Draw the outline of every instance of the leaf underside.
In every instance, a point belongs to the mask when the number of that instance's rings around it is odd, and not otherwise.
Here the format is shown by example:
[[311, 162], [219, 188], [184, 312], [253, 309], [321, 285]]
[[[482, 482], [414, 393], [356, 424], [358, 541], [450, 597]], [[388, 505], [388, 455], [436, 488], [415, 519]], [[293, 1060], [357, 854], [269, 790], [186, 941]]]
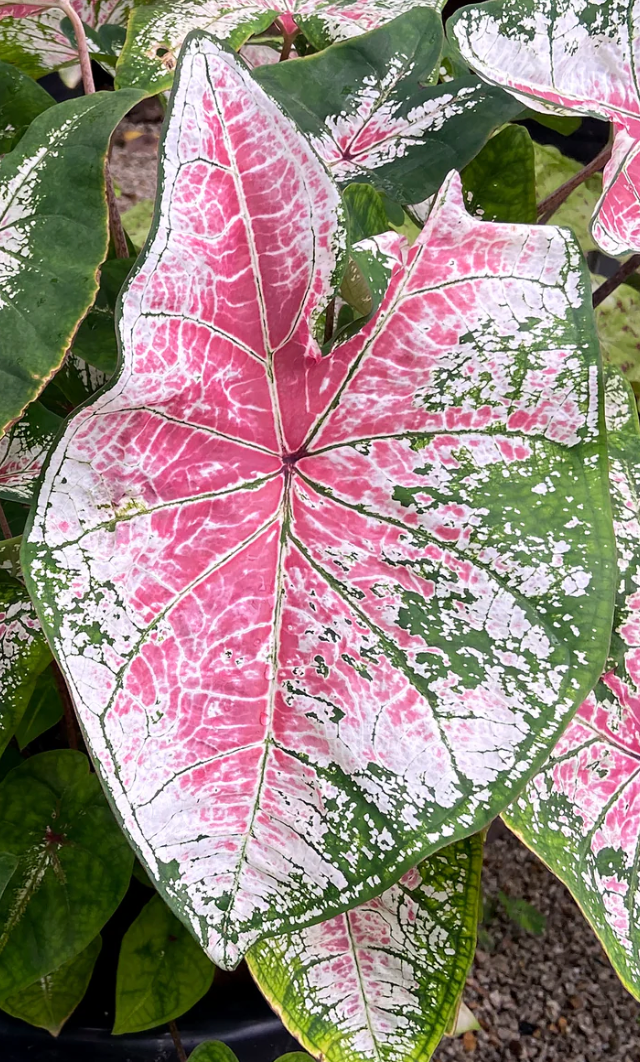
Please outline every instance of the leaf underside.
[[640, 999], [640, 946], [638, 881], [640, 866], [640, 674], [638, 667], [640, 644], [640, 549], [638, 481], [640, 470], [640, 434], [636, 405], [631, 390], [615, 368], [607, 370], [607, 416], [611, 470], [611, 488], [620, 574], [610, 659], [600, 682], [587, 698], [554, 749], [548, 762], [504, 816], [506, 822], [569, 888], [600, 939], [622, 981], [635, 996]]
[[331, 1062], [368, 1062], [386, 1057], [427, 1062], [440, 1041], [461, 994], [475, 952], [482, 858], [482, 837], [478, 834], [436, 852], [379, 897], [349, 912], [289, 936], [281, 936], [256, 944], [247, 955], [248, 966], [262, 991], [291, 1033], [316, 1057]]
[[466, 7], [449, 20], [448, 29], [468, 64], [490, 83], [501, 86], [537, 110], [563, 114], [586, 114], [612, 122], [615, 130], [614, 152], [604, 171], [604, 191], [591, 221], [594, 240], [607, 254], [618, 255], [640, 251], [640, 93], [635, 71], [637, 44], [636, 35], [638, 0], [608, 0], [604, 3], [568, 0], [492, 0], [475, 7]]
[[484, 826], [534, 771], [602, 669], [610, 629], [614, 580], [606, 466], [599, 412], [597, 351], [580, 250], [564, 230], [485, 225], [464, 212], [458, 177], [449, 178], [413, 248], [394, 237], [393, 273], [381, 307], [359, 333], [321, 359], [314, 335], [316, 319], [339, 282], [344, 249], [339, 195], [315, 153], [231, 53], [197, 33], [186, 43], [161, 153], [162, 184], [156, 218], [141, 262], [124, 292], [119, 327], [123, 366], [108, 388], [74, 417], [49, 460], [22, 550], [30, 591], [69, 684], [95, 762], [121, 822], [163, 895], [220, 965], [232, 966], [255, 940], [331, 916], [380, 892], [429, 852]]

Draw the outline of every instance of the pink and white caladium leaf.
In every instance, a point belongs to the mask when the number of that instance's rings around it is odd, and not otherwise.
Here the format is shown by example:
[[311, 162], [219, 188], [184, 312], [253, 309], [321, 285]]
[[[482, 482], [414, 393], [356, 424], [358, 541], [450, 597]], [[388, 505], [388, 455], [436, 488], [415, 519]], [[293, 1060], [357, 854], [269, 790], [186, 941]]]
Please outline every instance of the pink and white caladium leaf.
[[13, 736], [31, 699], [38, 677], [51, 661], [52, 657], [34, 608], [25, 586], [5, 571], [0, 569], [0, 756]]
[[[77, 50], [64, 28], [65, 12], [55, 6], [47, 7], [31, 4], [0, 3], [0, 59], [12, 64], [31, 76], [37, 78], [48, 72], [78, 63]], [[72, 0], [72, 4], [88, 30], [98, 30], [107, 24], [124, 28], [136, 0]], [[90, 41], [90, 45], [97, 51], [99, 46]]]
[[333, 42], [356, 36], [387, 24], [397, 16], [418, 6], [441, 10], [443, 0], [356, 0], [166, 0], [149, 6], [139, 6], [131, 17], [123, 50], [117, 66], [116, 85], [139, 87], [154, 93], [170, 87], [178, 55], [187, 34], [193, 30], [204, 30], [237, 50], [253, 35], [266, 30], [277, 18], [281, 27], [290, 35], [299, 28], [315, 48], [323, 49]]
[[35, 484], [44, 463], [48, 451], [62, 423], [61, 418], [46, 408], [39, 402], [30, 405], [23, 417], [0, 438], [0, 499], [30, 504]]
[[433, 194], [452, 169], [462, 170], [481, 149], [495, 129], [522, 113], [522, 105], [502, 90], [468, 75], [442, 85], [429, 84], [436, 78], [443, 44], [442, 20], [438, 12], [418, 7], [377, 30], [299, 61], [259, 67], [253, 75], [268, 93], [277, 99], [307, 135], [339, 184], [369, 181], [403, 203], [415, 203]]
[[465, 7], [448, 21], [449, 30], [466, 61], [488, 82], [502, 86], [536, 110], [562, 114], [585, 114], [612, 121], [615, 131], [614, 152], [604, 171], [604, 189], [592, 220], [592, 235], [604, 252], [614, 255], [640, 251], [640, 94], [635, 73], [639, 49], [636, 27], [640, 11], [638, 0], [607, 0], [603, 3], [583, 0], [492, 0], [474, 7]]
[[314, 322], [332, 293], [343, 248], [339, 193], [313, 149], [233, 54], [197, 32], [185, 44], [161, 152], [161, 191], [152, 232], [122, 298], [119, 326], [123, 362], [108, 388], [75, 415], [48, 460], [22, 548], [29, 588], [70, 687], [92, 754], [121, 823], [162, 893], [219, 965], [231, 967], [256, 939], [319, 921], [380, 893], [431, 851], [484, 826], [538, 768], [567, 719], [601, 674], [611, 629], [614, 567], [595, 335], [586, 275], [579, 247], [565, 230], [480, 223], [465, 214], [458, 175], [449, 177], [415, 246], [396, 236], [393, 273], [381, 306], [359, 333], [320, 358]]
[[258, 943], [248, 952], [247, 963], [258, 985], [287, 1028], [314, 1057], [331, 1062], [377, 1062], [381, 1059], [400, 1059], [404, 1062], [428, 1062], [455, 1012], [474, 955], [481, 893], [482, 837], [477, 834], [434, 853], [383, 894], [349, 912], [290, 935], [279, 936]]
[[638, 888], [640, 865], [640, 508], [637, 489], [640, 472], [640, 435], [636, 403], [631, 389], [616, 368], [607, 369], [606, 395], [613, 510], [620, 573], [610, 659], [599, 683], [581, 706], [544, 767], [505, 814], [505, 821], [569, 888], [600, 939], [624, 985], [640, 999], [640, 895]]

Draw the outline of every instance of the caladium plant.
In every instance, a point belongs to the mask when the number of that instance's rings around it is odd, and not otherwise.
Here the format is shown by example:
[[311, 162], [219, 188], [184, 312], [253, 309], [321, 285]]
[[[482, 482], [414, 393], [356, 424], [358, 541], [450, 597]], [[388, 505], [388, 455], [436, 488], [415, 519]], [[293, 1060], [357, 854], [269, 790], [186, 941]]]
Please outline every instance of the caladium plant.
[[[129, 1034], [173, 1020], [209, 990], [215, 962], [233, 968], [243, 953], [263, 993], [302, 1045], [325, 1062], [427, 1062], [443, 1032], [465, 1029], [461, 993], [474, 948], [484, 827], [500, 812], [573, 889], [629, 988], [638, 994], [634, 710], [637, 426], [618, 378], [608, 379], [609, 441], [583, 233], [531, 224], [558, 183], [520, 124], [525, 93], [476, 79], [444, 40], [438, 5], [404, 2], [167, 3], [135, 7], [118, 78], [141, 87], [94, 95], [89, 55], [123, 35], [115, 5], [81, 5], [84, 28], [65, 2], [55, 22], [82, 69], [87, 98], [58, 105], [28, 74], [44, 70], [41, 45], [0, 55], [0, 267], [0, 420], [0, 1009], [57, 1033], [86, 990], [110, 917], [126, 890], [133, 919], [120, 941], [114, 1034]], [[160, 184], [151, 232], [140, 256], [122, 232], [105, 165], [112, 127], [147, 91], [168, 88], [177, 72], [160, 145]], [[0, 21], [22, 35], [49, 24], [39, 3]], [[609, 336], [628, 327], [614, 297], [602, 303]], [[193, 1056], [235, 1062], [229, 1048], [202, 1043]], [[579, 11], [592, 36], [616, 19]]]
[[[11, 3], [0, 3], [0, 57], [5, 61], [15, 65], [33, 77], [38, 77], [50, 71], [77, 64], [78, 54], [64, 11], [53, 3], [46, 6], [42, 3], [21, 4]], [[108, 26], [112, 32], [102, 42], [103, 49], [121, 35], [121, 43], [124, 38], [124, 28], [136, 0], [70, 0], [71, 5], [89, 30], [99, 31]], [[101, 45], [99, 37], [93, 33], [93, 51], [100, 53]]]
[[339, 276], [345, 241], [337, 189], [307, 142], [231, 53], [197, 33], [185, 44], [162, 152], [162, 189], [152, 236], [122, 299], [119, 333], [124, 360], [112, 385], [76, 415], [50, 457], [22, 552], [39, 614], [65, 674], [100, 773], [126, 831], [164, 895], [219, 964], [231, 967], [259, 937], [307, 924], [376, 894], [426, 853], [485, 824], [536, 768], [603, 667], [614, 575], [595, 347], [579, 248], [560, 230], [491, 226], [467, 217], [457, 176], [448, 178], [418, 241], [409, 252], [397, 239], [392, 277], [382, 305], [363, 330], [322, 360], [314, 326]]
[[478, 152], [493, 131], [521, 112], [521, 105], [504, 92], [469, 76], [435, 85], [443, 44], [442, 20], [436, 11], [417, 7], [382, 28], [295, 62], [259, 66], [253, 76], [287, 111], [307, 135], [339, 185], [368, 180], [402, 203], [416, 203], [435, 193], [451, 168], [461, 170]]
[[280, 31], [292, 38], [300, 29], [315, 48], [322, 49], [332, 42], [356, 36], [384, 25], [402, 13], [418, 7], [442, 8], [442, 0], [345, 0], [283, 0], [275, 4], [267, 0], [165, 0], [150, 6], [140, 6], [132, 15], [124, 47], [117, 68], [117, 78], [119, 86], [134, 86], [157, 92], [170, 87], [179, 51], [188, 33], [193, 30], [203, 30], [239, 49], [251, 36], [266, 30], [277, 19]]
[[603, 4], [582, 0], [577, 4], [571, 0], [491, 0], [476, 7], [466, 7], [449, 21], [450, 32], [466, 61], [487, 81], [502, 86], [534, 109], [562, 114], [586, 114], [612, 122], [615, 133], [613, 153], [604, 171], [604, 189], [592, 221], [593, 238], [609, 254], [618, 255], [640, 251], [640, 97], [635, 75], [637, 0], [617, 0]]
[[630, 388], [614, 368], [609, 371], [607, 382], [607, 409], [611, 470], [611, 484], [620, 573], [610, 659], [599, 683], [583, 704], [543, 768], [504, 816], [508, 824], [570, 888], [603, 944], [623, 982], [636, 996], [640, 996], [640, 940], [637, 929], [639, 848], [638, 792], [640, 699], [638, 670], [640, 586], [640, 512], [637, 489], [640, 460], [640, 433], [636, 403]]

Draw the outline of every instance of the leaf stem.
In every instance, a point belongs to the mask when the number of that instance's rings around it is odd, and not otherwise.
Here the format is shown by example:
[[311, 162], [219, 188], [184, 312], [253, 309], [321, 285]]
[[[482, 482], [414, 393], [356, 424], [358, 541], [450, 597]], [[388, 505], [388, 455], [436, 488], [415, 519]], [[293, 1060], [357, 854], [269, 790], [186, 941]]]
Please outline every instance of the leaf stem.
[[[71, 22], [75, 35], [85, 95], [95, 94], [96, 91], [87, 39], [82, 21], [69, 0], [58, 0], [58, 5]], [[118, 258], [127, 258], [129, 254], [127, 242], [119, 212], [108, 163], [108, 161], [105, 165], [105, 179], [110, 231], [112, 236], [115, 251]]]
[[66, 682], [57, 662], [54, 660], [52, 664], [53, 674], [63, 707], [68, 746], [73, 750], [77, 751], [79, 747], [77, 723], [73, 706]]
[[168, 1022], [168, 1024], [171, 1035], [179, 1062], [187, 1062], [187, 1056], [181, 1040], [180, 1034], [175, 1021]]
[[325, 314], [324, 341], [326, 344], [332, 338], [334, 330], [335, 312], [335, 295], [330, 301], [327, 306]]
[[537, 211], [539, 224], [546, 224], [558, 208], [562, 205], [572, 192], [591, 176], [603, 169], [611, 156], [613, 144], [609, 144], [587, 165], [538, 204]]
[[283, 37], [283, 42], [279, 60], [280, 63], [289, 59], [293, 44], [298, 32], [297, 26], [292, 33], [288, 33], [280, 21], [281, 20], [276, 20], [277, 26]]
[[0, 502], [0, 528], [2, 535], [4, 539], [11, 539], [13, 535], [12, 531], [4, 511], [2, 504]]
[[593, 307], [596, 308], [634, 272], [640, 267], [640, 254], [635, 254], [622, 264], [616, 272], [596, 289], [593, 294]]

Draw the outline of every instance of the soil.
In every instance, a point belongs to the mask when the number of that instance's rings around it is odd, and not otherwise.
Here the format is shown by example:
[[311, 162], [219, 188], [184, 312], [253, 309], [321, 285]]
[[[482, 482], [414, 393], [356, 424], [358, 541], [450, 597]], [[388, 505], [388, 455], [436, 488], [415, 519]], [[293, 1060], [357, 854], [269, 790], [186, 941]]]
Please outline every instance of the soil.
[[[487, 908], [496, 908], [481, 928], [482, 947], [478, 949], [464, 998], [482, 1028], [454, 1040], [445, 1039], [434, 1055], [435, 1062], [563, 1062], [640, 1062], [640, 1006], [621, 985], [598, 941], [563, 885], [500, 824], [492, 828], [491, 841], [486, 847], [483, 886]], [[112, 172], [120, 192], [119, 205], [124, 212], [141, 199], [151, 198], [155, 195], [158, 136], [162, 116], [155, 101], [147, 101], [118, 127], [111, 158]], [[509, 919], [503, 908], [490, 902], [501, 892], [527, 901], [546, 918], [546, 929], [538, 935], [528, 932]]]

